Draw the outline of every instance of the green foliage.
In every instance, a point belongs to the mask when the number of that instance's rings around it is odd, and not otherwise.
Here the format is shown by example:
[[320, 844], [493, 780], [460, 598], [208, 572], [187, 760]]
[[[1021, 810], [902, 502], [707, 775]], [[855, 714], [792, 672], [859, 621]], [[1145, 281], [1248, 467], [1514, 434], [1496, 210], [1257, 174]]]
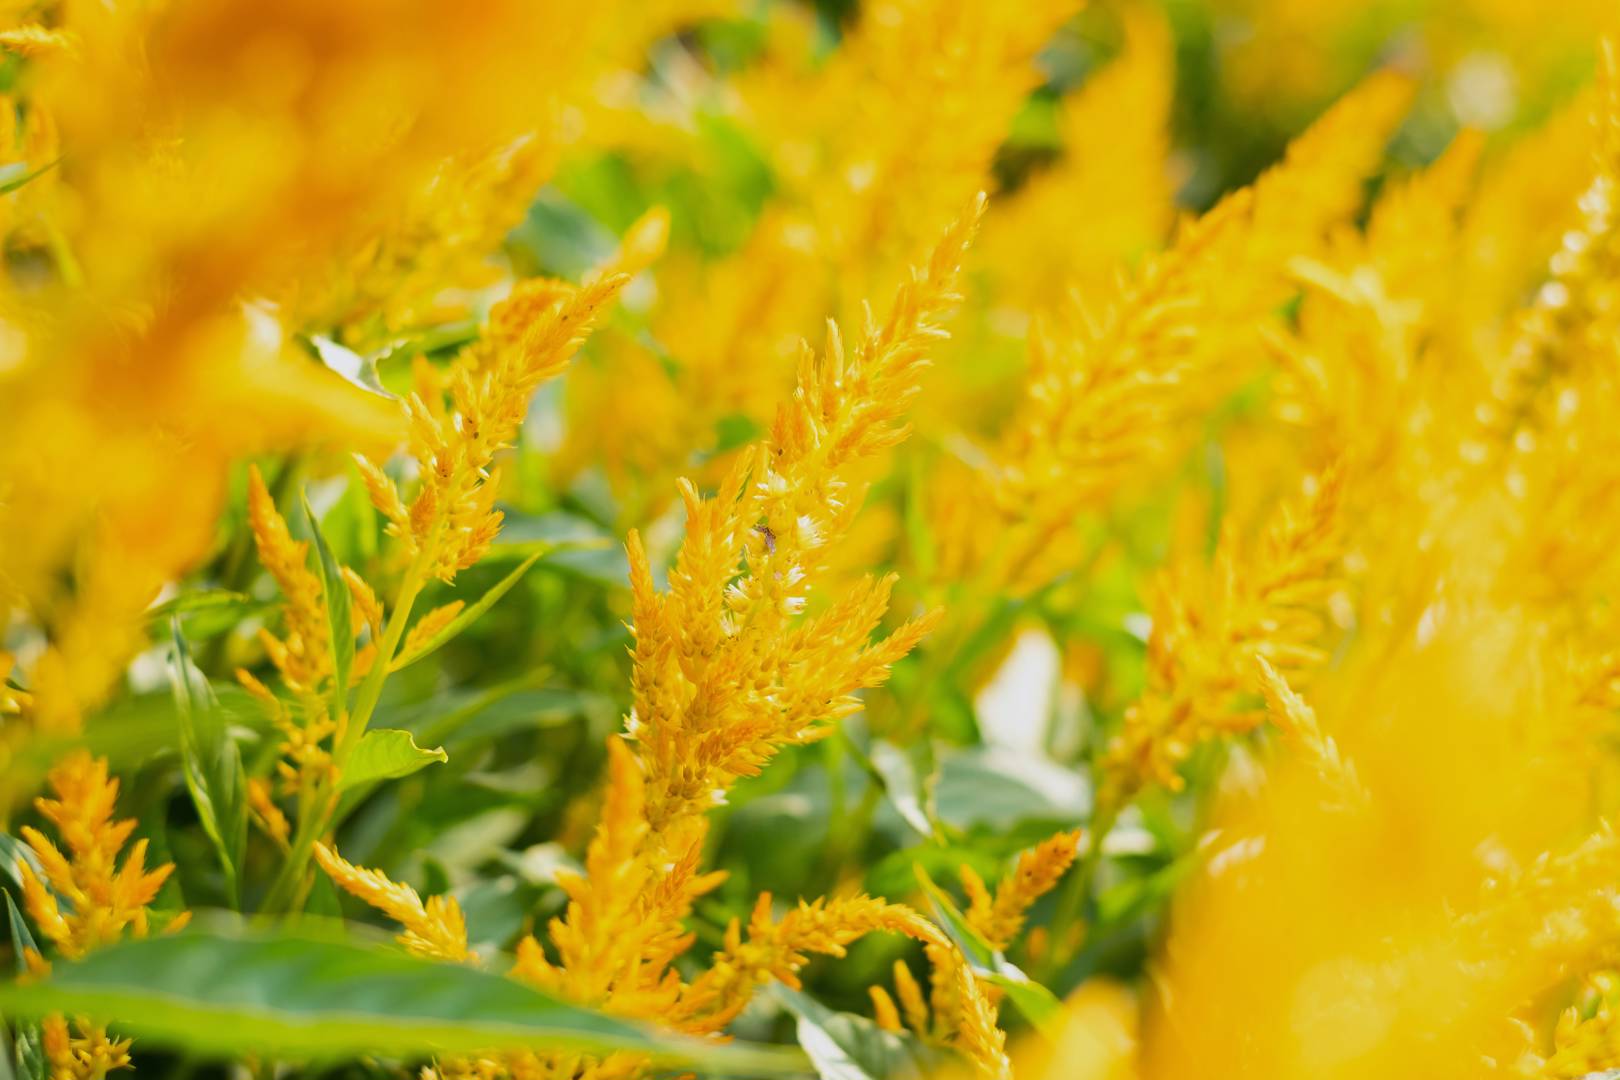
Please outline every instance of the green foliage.
[[602, 1052], [639, 1050], [673, 1066], [701, 1058], [709, 1072], [766, 1076], [789, 1074], [801, 1067], [796, 1054], [739, 1044], [719, 1049], [664, 1035], [557, 1001], [533, 989], [491, 973], [417, 959], [388, 946], [365, 944], [328, 934], [257, 931], [223, 924], [119, 945], [97, 952], [81, 963], [59, 965], [49, 978], [30, 986], [0, 986], [0, 1008], [16, 1016], [40, 1017], [54, 1011], [71, 1015], [116, 1017], [120, 1027], [156, 1043], [208, 1054], [234, 1055], [256, 1048], [290, 1058], [323, 1058], [338, 1055], [377, 1054], [404, 1061], [457, 1052], [540, 1046]]

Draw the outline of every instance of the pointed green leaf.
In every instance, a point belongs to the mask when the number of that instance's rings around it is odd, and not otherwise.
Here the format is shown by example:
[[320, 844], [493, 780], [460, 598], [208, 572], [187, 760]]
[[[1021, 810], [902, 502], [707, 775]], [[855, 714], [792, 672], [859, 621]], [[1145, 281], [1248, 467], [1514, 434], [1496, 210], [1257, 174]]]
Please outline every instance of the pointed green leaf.
[[6, 833], [0, 832], [0, 868], [11, 881], [20, 887], [22, 882], [18, 865], [19, 861], [28, 861], [37, 872], [39, 868], [37, 858], [27, 845]]
[[62, 160], [58, 158], [30, 170], [26, 162], [16, 162], [0, 165], [0, 195], [8, 194], [17, 190], [56, 166]]
[[[3, 1040], [5, 1024], [0, 1023], [0, 1080], [5, 1080], [9, 1077], [19, 1077], [23, 1080], [44, 1080], [46, 1073], [40, 1036], [37, 1025], [25, 1022], [14, 1025], [14, 1034], [10, 1046]], [[38, 950], [38, 946], [21, 915], [9, 890], [1, 890], [5, 895], [10, 934], [18, 974], [26, 973], [25, 950]]]
[[339, 711], [344, 707], [355, 653], [349, 587], [342, 577], [341, 570], [305, 494], [300, 498], [318, 554], [318, 564], [329, 622], [334, 673], [332, 700]]
[[345, 791], [373, 782], [407, 776], [435, 762], [447, 762], [448, 756], [442, 748], [425, 749], [418, 746], [410, 732], [392, 729], [373, 729], [367, 731], [357, 744], [344, 768], [339, 784], [339, 791]]
[[44, 1054], [41, 1034], [37, 1024], [30, 1022], [14, 1024], [12, 1053], [18, 1080], [47, 1080], [49, 1073]]
[[247, 817], [246, 780], [239, 749], [227, 731], [224, 717], [204, 676], [192, 664], [177, 618], [173, 623], [174, 656], [171, 676], [179, 722], [182, 772], [205, 832], [216, 849], [225, 877], [227, 896], [232, 906], [240, 906], [240, 872], [246, 840]]
[[458, 635], [486, 612], [507, 592], [520, 581], [524, 574], [547, 552], [537, 550], [492, 587], [475, 603], [465, 608], [439, 632], [408, 654], [403, 654], [395, 659], [389, 671], [397, 671], [427, 656]]
[[38, 946], [21, 915], [9, 889], [0, 891], [5, 894], [10, 932], [18, 973], [23, 974], [27, 972], [25, 957], [25, 951], [31, 949], [38, 952]]
[[886, 1031], [864, 1016], [832, 1011], [801, 992], [779, 985], [775, 989], [784, 1006], [797, 1018], [796, 1036], [822, 1080], [906, 1080], [934, 1074], [948, 1060], [943, 1053], [924, 1044], [909, 1033]]
[[661, 1033], [560, 1001], [518, 981], [467, 966], [419, 959], [390, 945], [366, 944], [320, 935], [308, 927], [294, 933], [214, 925], [111, 945], [76, 963], [58, 962], [49, 978], [28, 985], [0, 984], [0, 1007], [14, 1014], [36, 1017], [55, 1012], [109, 1019], [150, 1046], [167, 1045], [198, 1053], [239, 1055], [257, 1049], [283, 1058], [380, 1053], [394, 1059], [517, 1048], [639, 1053], [668, 1064], [702, 1063], [705, 1072], [780, 1075], [803, 1071], [803, 1056], [776, 1048], [716, 1044]]

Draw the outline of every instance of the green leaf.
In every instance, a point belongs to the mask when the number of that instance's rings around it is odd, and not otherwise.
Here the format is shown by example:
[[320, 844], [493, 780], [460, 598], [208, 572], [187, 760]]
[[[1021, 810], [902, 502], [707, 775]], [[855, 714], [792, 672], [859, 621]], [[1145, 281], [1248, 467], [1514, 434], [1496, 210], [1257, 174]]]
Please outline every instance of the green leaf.
[[370, 783], [407, 776], [434, 762], [446, 762], [449, 756], [442, 748], [424, 749], [418, 746], [410, 732], [392, 729], [370, 729], [362, 736], [344, 767], [338, 790], [342, 792]]
[[184, 615], [224, 608], [234, 609], [244, 605], [259, 607], [267, 606], [240, 592], [222, 589], [203, 589], [181, 593], [167, 601], [152, 606], [144, 613], [150, 622], [166, 620], [175, 615]]
[[99, 950], [79, 963], [58, 963], [50, 977], [30, 985], [0, 984], [0, 1008], [33, 1018], [54, 1012], [111, 1019], [149, 1045], [168, 1045], [197, 1053], [238, 1055], [251, 1050], [272, 1051], [279, 1058], [376, 1053], [398, 1058], [523, 1047], [605, 1053], [616, 1051], [643, 1053], [668, 1064], [701, 1062], [706, 1072], [782, 1075], [803, 1070], [802, 1056], [773, 1048], [715, 1044], [660, 1033], [556, 1000], [520, 982], [474, 968], [414, 958], [392, 946], [364, 944], [320, 935], [309, 928], [280, 933], [243, 927], [198, 926], [174, 935], [134, 939]]
[[977, 977], [1000, 987], [1036, 1029], [1055, 1039], [1061, 1010], [1061, 1003], [1047, 988], [1030, 978], [974, 929], [949, 895], [937, 885], [922, 867], [917, 866], [917, 877], [937, 920], [962, 952]]
[[[24, 1023], [16, 1025], [12, 1045], [8, 1047], [0, 1040], [0, 1080], [5, 1080], [15, 1061], [15, 1067], [22, 1080], [43, 1080], [46, 1074], [39, 1030], [36, 1024]], [[1, 890], [5, 894], [10, 933], [18, 974], [26, 973], [25, 950], [31, 949], [38, 951], [38, 946], [22, 917], [9, 890]], [[4, 1025], [0, 1023], [0, 1036], [4, 1031]]]
[[15, 1025], [12, 1050], [18, 1080], [47, 1080], [49, 1073], [44, 1054], [41, 1034], [37, 1025], [30, 1022]]
[[518, 583], [526, 572], [546, 553], [542, 550], [533, 553], [484, 594], [479, 600], [463, 609], [454, 619], [430, 639], [422, 643], [413, 652], [397, 657], [389, 671], [397, 671], [427, 656], [458, 635], [486, 612], [507, 592]]
[[6, 900], [10, 937], [15, 955], [15, 963], [19, 974], [24, 974], [28, 971], [25, 959], [25, 950], [31, 949], [38, 952], [38, 946], [22, 917], [9, 889], [0, 891], [4, 893]]
[[240, 907], [240, 871], [246, 840], [247, 816], [246, 781], [239, 749], [227, 731], [224, 719], [207, 681], [193, 665], [176, 618], [173, 625], [174, 658], [171, 675], [179, 726], [182, 773], [204, 829], [216, 850], [224, 873], [227, 897], [232, 907]]
[[937, 836], [934, 824], [929, 818], [922, 801], [922, 786], [911, 758], [899, 747], [880, 739], [872, 744], [870, 754], [872, 765], [882, 778], [887, 796], [901, 818], [923, 838], [933, 838]]
[[591, 518], [565, 511], [555, 511], [534, 515], [511, 511], [506, 514], [501, 533], [492, 548], [492, 553], [539, 550], [546, 553], [545, 566], [607, 587], [623, 588], [628, 580], [628, 564], [620, 541]]
[[332, 699], [337, 709], [343, 710], [347, 699], [348, 683], [355, 653], [351, 611], [351, 595], [338, 563], [322, 531], [305, 493], [301, 499], [318, 555], [318, 563], [329, 621], [334, 672]]
[[1040, 755], [1001, 747], [978, 746], [943, 755], [935, 791], [938, 816], [948, 825], [966, 831], [980, 826], [1004, 834], [1026, 823], [1037, 821], [1069, 826], [1089, 818], [1091, 800], [1088, 785], [1081, 775]]
[[822, 1080], [906, 1080], [932, 1074], [946, 1061], [945, 1055], [907, 1033], [886, 1031], [865, 1017], [830, 1010], [809, 996], [779, 984], [776, 991], [783, 1004], [797, 1018], [796, 1036]]
[[37, 858], [29, 847], [7, 833], [0, 832], [0, 869], [19, 887], [23, 884], [17, 863], [27, 860], [38, 874], [39, 869]]
[[314, 335], [306, 339], [307, 345], [326, 367], [357, 387], [387, 398], [394, 399], [394, 395], [384, 387], [378, 374], [375, 358], [361, 355], [324, 336]]
[[26, 162], [16, 162], [0, 165], [0, 195], [8, 194], [17, 190], [56, 166], [62, 160], [58, 158], [30, 170]]

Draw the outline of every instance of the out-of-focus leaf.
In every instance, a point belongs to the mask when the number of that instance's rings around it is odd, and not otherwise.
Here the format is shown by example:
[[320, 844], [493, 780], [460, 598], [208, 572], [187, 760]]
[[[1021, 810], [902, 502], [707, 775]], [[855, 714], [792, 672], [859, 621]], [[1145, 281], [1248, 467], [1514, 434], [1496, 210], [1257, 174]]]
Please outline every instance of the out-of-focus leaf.
[[10, 890], [0, 890], [5, 895], [10, 936], [14, 953], [14, 959], [18, 974], [25, 974], [28, 970], [25, 958], [26, 950], [38, 951], [38, 946], [12, 896]]
[[1037, 755], [1002, 748], [980, 746], [944, 755], [935, 792], [939, 817], [954, 828], [969, 829], [979, 826], [1003, 832], [1031, 819], [1071, 825], [1087, 818], [1091, 801], [1086, 781], [1080, 774]]
[[542, 564], [609, 587], [624, 587], [628, 579], [628, 564], [619, 540], [589, 518], [563, 511], [532, 515], [509, 511], [499, 537], [492, 548], [492, 553], [508, 550], [540, 550], [547, 554]]
[[14, 162], [0, 165], [0, 195], [8, 194], [17, 190], [56, 166], [60, 162], [59, 158], [31, 169], [26, 162]]
[[306, 339], [309, 347], [325, 366], [356, 386], [379, 395], [390, 398], [395, 397], [384, 386], [379, 376], [375, 359], [361, 355], [324, 336], [316, 335]]
[[612, 232], [564, 194], [553, 187], [541, 193], [530, 206], [527, 217], [513, 232], [509, 241], [531, 265], [533, 271], [575, 279], [610, 259], [619, 244]]
[[830, 1010], [809, 996], [785, 986], [777, 986], [776, 991], [784, 1005], [795, 1017], [797, 1038], [822, 1080], [905, 1080], [934, 1073], [947, 1060], [944, 1054], [922, 1043], [909, 1033], [886, 1031], [865, 1017]]
[[27, 860], [38, 875], [40, 869], [37, 858], [28, 846], [7, 833], [0, 833], [0, 868], [12, 882], [20, 888], [22, 883], [18, 863]]
[[219, 589], [185, 592], [146, 611], [147, 619], [153, 626], [179, 616], [189, 639], [194, 641], [227, 632], [246, 619], [266, 611], [271, 604], [238, 592]]
[[338, 709], [344, 709], [355, 652], [349, 587], [342, 576], [340, 567], [324, 535], [306, 494], [301, 497], [304, 511], [318, 554], [318, 567], [322, 583], [330, 630], [333, 665], [333, 679], [332, 700]]
[[370, 729], [362, 736], [344, 767], [338, 791], [347, 791], [365, 784], [407, 776], [435, 762], [448, 761], [448, 755], [441, 747], [426, 749], [418, 746], [410, 732], [391, 729]]
[[882, 777], [888, 798], [899, 816], [921, 836], [928, 837], [935, 835], [934, 825], [925, 811], [921, 797], [921, 787], [912, 761], [901, 748], [880, 739], [872, 744], [870, 754], [872, 765]]
[[736, 1044], [724, 1046], [655, 1033], [622, 1020], [563, 1003], [517, 981], [465, 966], [421, 960], [395, 948], [320, 937], [311, 932], [281, 933], [220, 926], [194, 928], [174, 935], [131, 940], [97, 951], [78, 963], [58, 963], [49, 978], [24, 986], [13, 983], [0, 986], [0, 1007], [32, 1018], [55, 1012], [111, 1019], [150, 1045], [168, 1045], [203, 1054], [268, 1050], [283, 1058], [380, 1052], [394, 1058], [521, 1047], [643, 1053], [668, 1064], [701, 1062], [706, 1072], [779, 1076], [804, 1069], [802, 1056], [777, 1049]]
[[544, 555], [545, 551], [538, 551], [530, 555], [489, 590], [477, 601], [466, 607], [450, 622], [436, 634], [409, 653], [400, 656], [394, 661], [391, 670], [396, 671], [427, 656], [458, 635], [486, 612], [507, 592], [518, 583], [526, 572]]
[[[44, 1080], [46, 1072], [40, 1034], [37, 1024], [25, 1022], [16, 1025], [10, 1047], [0, 1040], [0, 1077], [4, 1077], [15, 1064], [16, 1074], [24, 1080]], [[0, 890], [4, 892], [15, 963], [19, 976], [28, 971], [25, 955], [28, 950], [38, 951], [37, 943], [28, 928], [9, 890]], [[4, 1031], [4, 1024], [0, 1022], [0, 1036]]]
[[172, 685], [179, 719], [182, 772], [203, 828], [214, 846], [224, 872], [227, 897], [232, 906], [239, 906], [242, 858], [246, 842], [247, 813], [246, 781], [239, 749], [227, 730], [208, 683], [192, 663], [177, 621], [173, 629]]

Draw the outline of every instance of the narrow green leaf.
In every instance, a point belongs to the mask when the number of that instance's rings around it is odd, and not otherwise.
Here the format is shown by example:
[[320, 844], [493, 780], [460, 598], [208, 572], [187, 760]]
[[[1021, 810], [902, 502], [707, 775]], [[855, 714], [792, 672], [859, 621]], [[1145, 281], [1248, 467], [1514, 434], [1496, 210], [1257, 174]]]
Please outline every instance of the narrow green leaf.
[[19, 975], [28, 971], [25, 959], [25, 950], [31, 949], [38, 952], [38, 946], [27, 926], [9, 889], [0, 890], [4, 893], [6, 900], [10, 937], [15, 955], [15, 962]]
[[226, 589], [205, 589], [182, 593], [162, 603], [152, 606], [145, 613], [148, 620], [154, 622], [167, 619], [175, 615], [183, 615], [220, 609], [233, 609], [249, 605], [256, 607], [265, 606], [245, 594]]
[[318, 555], [318, 563], [330, 629], [334, 676], [332, 700], [339, 710], [346, 704], [349, 679], [355, 653], [351, 611], [351, 596], [338, 564], [305, 493], [301, 500]]
[[17, 1080], [13, 1065], [14, 1048], [2, 1018], [0, 1018], [0, 1080]]
[[975, 930], [949, 895], [935, 883], [920, 865], [916, 868], [918, 880], [938, 921], [962, 952], [977, 977], [1001, 988], [1035, 1028], [1049, 1037], [1054, 1037], [1061, 1012], [1061, 1003], [1046, 987], [1032, 979], [1006, 958]]
[[[14, 1035], [9, 1046], [0, 1038], [0, 1080], [20, 1075], [21, 1080], [44, 1080], [45, 1074], [43, 1053], [39, 1031], [37, 1025], [26, 1022], [14, 1025]], [[2, 890], [5, 894], [10, 934], [18, 974], [26, 973], [25, 950], [39, 950], [9, 890]], [[4, 1024], [0, 1022], [0, 1037], [4, 1034]]]
[[886, 1031], [865, 1017], [831, 1010], [805, 994], [779, 984], [776, 991], [784, 1006], [796, 1017], [796, 1037], [822, 1080], [906, 1080], [932, 1074], [947, 1060], [945, 1055], [907, 1033]]
[[228, 900], [233, 907], [240, 907], [241, 869], [247, 829], [246, 780], [239, 749], [225, 727], [225, 720], [206, 679], [192, 664], [177, 618], [173, 623], [174, 656], [171, 677], [179, 721], [182, 772], [205, 832], [216, 849], [224, 873]]
[[0, 832], [0, 868], [13, 883], [20, 887], [22, 882], [18, 865], [20, 861], [28, 861], [38, 873], [39, 868], [37, 859], [29, 847], [7, 833]]
[[25, 162], [8, 163], [0, 167], [0, 195], [8, 194], [17, 190], [56, 166], [62, 160], [58, 158], [30, 170]]
[[168, 1045], [197, 1053], [238, 1055], [253, 1050], [272, 1051], [279, 1058], [380, 1053], [395, 1059], [524, 1047], [547, 1050], [642, 1053], [669, 1065], [701, 1062], [705, 1072], [775, 1076], [803, 1072], [803, 1056], [775, 1048], [715, 1044], [657, 1032], [556, 1000], [518, 981], [470, 967], [418, 959], [395, 948], [319, 936], [311, 930], [279, 933], [242, 927], [207, 926], [163, 936], [129, 940], [95, 952], [79, 963], [58, 963], [48, 978], [28, 985], [0, 984], [0, 1008], [32, 1018], [55, 1012], [110, 1019], [148, 1045]]
[[394, 662], [389, 671], [397, 671], [427, 656], [458, 635], [486, 612], [507, 592], [520, 581], [523, 575], [547, 552], [543, 550], [534, 552], [491, 588], [477, 601], [464, 609], [438, 633], [408, 654], [402, 654]]
[[14, 1025], [12, 1053], [18, 1080], [47, 1080], [49, 1073], [44, 1053], [41, 1034], [37, 1024], [29, 1022]]
[[345, 791], [373, 782], [407, 776], [434, 762], [448, 761], [448, 754], [441, 748], [424, 749], [418, 746], [410, 732], [392, 729], [371, 729], [366, 732], [357, 744], [344, 768], [339, 784], [339, 792]]

